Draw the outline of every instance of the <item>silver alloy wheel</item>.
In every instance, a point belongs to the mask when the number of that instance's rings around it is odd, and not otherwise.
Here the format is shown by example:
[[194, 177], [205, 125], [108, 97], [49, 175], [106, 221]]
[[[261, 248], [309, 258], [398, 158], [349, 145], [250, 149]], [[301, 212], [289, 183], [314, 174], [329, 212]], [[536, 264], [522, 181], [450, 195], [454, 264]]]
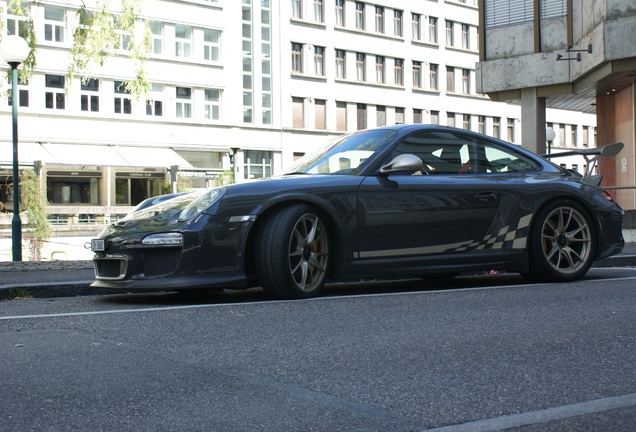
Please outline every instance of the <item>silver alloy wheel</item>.
[[311, 292], [320, 286], [326, 275], [328, 256], [328, 241], [326, 229], [318, 216], [312, 213], [306, 213], [300, 217], [293, 228], [289, 243], [289, 266], [292, 277], [297, 287], [304, 292]]
[[542, 250], [549, 265], [558, 272], [562, 274], [573, 274], [585, 266], [589, 262], [592, 246], [592, 237], [591, 230], [584, 216], [574, 208], [567, 206], [562, 206], [553, 209], [544, 221], [541, 232], [541, 238]]

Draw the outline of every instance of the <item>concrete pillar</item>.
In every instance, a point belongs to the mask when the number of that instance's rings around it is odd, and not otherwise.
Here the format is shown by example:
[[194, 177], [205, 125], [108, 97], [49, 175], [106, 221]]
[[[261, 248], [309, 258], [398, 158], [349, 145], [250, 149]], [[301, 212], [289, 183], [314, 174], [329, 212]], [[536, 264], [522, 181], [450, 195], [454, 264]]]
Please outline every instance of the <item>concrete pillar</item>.
[[545, 98], [538, 97], [536, 88], [526, 88], [521, 90], [521, 102], [522, 146], [527, 149], [537, 154], [546, 154], [546, 107]]

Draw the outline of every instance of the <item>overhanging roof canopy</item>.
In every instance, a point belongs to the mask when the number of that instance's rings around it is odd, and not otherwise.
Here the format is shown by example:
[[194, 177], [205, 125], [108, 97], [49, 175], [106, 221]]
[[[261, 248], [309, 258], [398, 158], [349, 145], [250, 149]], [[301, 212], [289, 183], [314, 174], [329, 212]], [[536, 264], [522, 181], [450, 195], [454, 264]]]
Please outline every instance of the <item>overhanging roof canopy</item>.
[[[169, 168], [175, 165], [186, 168], [192, 168], [192, 165], [173, 150], [168, 148], [134, 147], [107, 145], [33, 143], [25, 142], [18, 145], [18, 156], [20, 164], [30, 165], [39, 160], [48, 165], [70, 165], [75, 167], [88, 166], [106, 166], [136, 168]], [[0, 165], [12, 164], [13, 158], [13, 147], [11, 142], [2, 142], [0, 146]]]

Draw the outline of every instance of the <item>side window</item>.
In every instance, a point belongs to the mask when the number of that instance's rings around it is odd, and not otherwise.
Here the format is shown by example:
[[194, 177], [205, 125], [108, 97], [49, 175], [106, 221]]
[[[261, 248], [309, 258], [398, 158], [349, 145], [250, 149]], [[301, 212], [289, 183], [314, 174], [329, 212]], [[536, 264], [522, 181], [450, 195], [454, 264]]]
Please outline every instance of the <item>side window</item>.
[[477, 164], [472, 163], [477, 159], [476, 145], [472, 138], [449, 132], [441, 132], [429, 131], [411, 135], [401, 142], [392, 153], [389, 160], [401, 154], [413, 154], [421, 158], [424, 166], [423, 172], [415, 174], [433, 175], [438, 174], [462, 174], [470, 172], [476, 172]]
[[534, 161], [512, 150], [501, 147], [493, 143], [487, 142], [483, 142], [483, 154], [480, 158], [480, 172], [493, 173], [527, 172], [536, 170], [540, 168]]

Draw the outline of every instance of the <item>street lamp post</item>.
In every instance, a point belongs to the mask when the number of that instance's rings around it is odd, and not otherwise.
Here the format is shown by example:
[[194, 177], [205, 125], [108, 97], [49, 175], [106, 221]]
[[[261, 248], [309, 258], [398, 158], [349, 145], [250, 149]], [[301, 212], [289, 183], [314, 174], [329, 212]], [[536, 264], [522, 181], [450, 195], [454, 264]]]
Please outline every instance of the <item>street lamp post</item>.
[[546, 140], [548, 144], [548, 154], [551, 154], [551, 147], [552, 143], [556, 136], [556, 134], [553, 128], [551, 127], [547, 127], [546, 130]]
[[17, 69], [19, 65], [25, 61], [29, 54], [30, 49], [26, 41], [20, 37], [15, 35], [11, 35], [4, 38], [0, 45], [0, 55], [4, 61], [10, 65], [12, 74], [12, 133], [13, 155], [13, 207], [12, 230], [12, 257], [13, 261], [22, 261], [22, 225], [20, 217], [19, 170], [18, 147], [18, 134], [17, 111], [18, 98], [17, 89], [18, 73]]

